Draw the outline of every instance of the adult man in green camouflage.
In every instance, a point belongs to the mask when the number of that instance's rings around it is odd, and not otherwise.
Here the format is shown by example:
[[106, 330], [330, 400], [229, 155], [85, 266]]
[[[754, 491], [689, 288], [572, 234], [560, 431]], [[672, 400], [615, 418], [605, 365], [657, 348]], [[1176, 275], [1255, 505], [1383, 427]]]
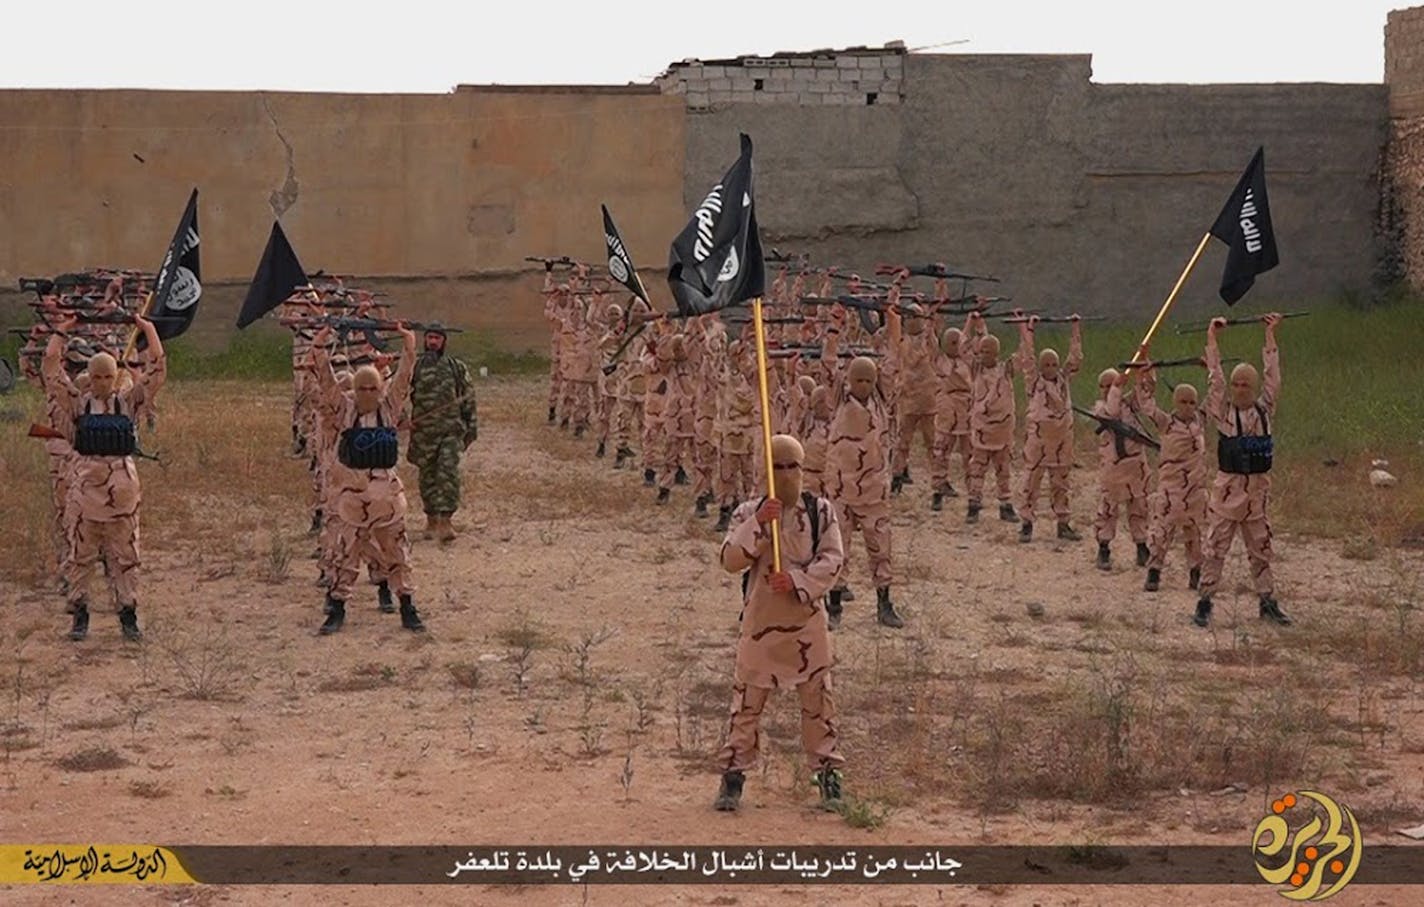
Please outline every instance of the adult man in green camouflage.
[[411, 431], [407, 458], [418, 469], [420, 495], [427, 518], [425, 535], [447, 543], [456, 536], [450, 519], [460, 503], [461, 485], [459, 466], [461, 453], [477, 438], [476, 403], [466, 363], [445, 354], [447, 334], [436, 324], [424, 333], [424, 352], [416, 365], [410, 398]]

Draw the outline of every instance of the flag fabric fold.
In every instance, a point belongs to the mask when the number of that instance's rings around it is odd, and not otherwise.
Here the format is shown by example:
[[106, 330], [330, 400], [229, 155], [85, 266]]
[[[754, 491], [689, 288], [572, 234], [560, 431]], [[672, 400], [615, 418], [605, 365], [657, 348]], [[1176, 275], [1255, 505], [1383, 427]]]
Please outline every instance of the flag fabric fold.
[[239, 330], [254, 322], [286, 300], [296, 288], [307, 285], [309, 280], [282, 229], [279, 222], [274, 221], [268, 241], [249, 287], [236, 323]]
[[651, 303], [606, 205], [601, 205], [604, 232], [608, 257], [608, 267], [611, 275], [631, 292], [651, 307]]
[[752, 141], [742, 133], [740, 157], [705, 197], [682, 232], [673, 240], [670, 251], [668, 281], [679, 312], [684, 315], [706, 314], [763, 295], [765, 283], [765, 268], [754, 208], [752, 169]]
[[157, 274], [153, 296], [148, 315], [153, 321], [159, 337], [166, 340], [182, 334], [189, 328], [196, 313], [202, 293], [199, 246], [199, 232], [197, 212], [198, 189], [194, 188]]
[[1229, 305], [1236, 304], [1253, 285], [1256, 276], [1278, 266], [1279, 260], [1266, 190], [1264, 148], [1258, 148], [1210, 230], [1210, 235], [1228, 245], [1228, 254], [1220, 286], [1220, 297]]

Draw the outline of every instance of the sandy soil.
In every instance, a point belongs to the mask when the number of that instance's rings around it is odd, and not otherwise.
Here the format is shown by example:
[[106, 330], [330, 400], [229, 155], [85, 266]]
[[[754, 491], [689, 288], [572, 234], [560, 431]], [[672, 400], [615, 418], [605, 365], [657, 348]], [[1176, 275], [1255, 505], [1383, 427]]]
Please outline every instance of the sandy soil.
[[[851, 585], [860, 592], [836, 637], [848, 787], [889, 811], [879, 828], [857, 828], [816, 808], [797, 750], [795, 703], [783, 695], [770, 710], [763, 767], [749, 778], [744, 811], [732, 817], [710, 810], [736, 623], [736, 577], [720, 571], [711, 521], [694, 520], [686, 487], [660, 509], [635, 475], [592, 458], [592, 445], [541, 424], [542, 385], [527, 380], [483, 388], [481, 438], [465, 465], [467, 498], [456, 543], [415, 542], [416, 596], [431, 632], [414, 637], [376, 609], [373, 589], [353, 597], [343, 633], [319, 639], [320, 601], [300, 503], [262, 514], [229, 500], [201, 534], [177, 524], [147, 533], [140, 616], [149, 634], [143, 645], [122, 645], [113, 615], [97, 608], [89, 642], [74, 646], [61, 637], [68, 623], [52, 590], [11, 586], [2, 609], [5, 749], [0, 767], [0, 840], [213, 843], [685, 844], [1220, 843], [1249, 847], [1249, 832], [1272, 798], [1300, 784], [1336, 791], [1361, 813], [1369, 842], [1407, 843], [1390, 829], [1424, 821], [1424, 708], [1412, 677], [1392, 677], [1366, 687], [1348, 657], [1319, 660], [1320, 683], [1339, 692], [1329, 707], [1360, 726], [1310, 760], [1308, 774], [1227, 794], [1166, 786], [1118, 804], [1018, 797], [1009, 809], [982, 809], [982, 762], [953, 744], [956, 715], [1008, 694], [1013, 708], [1033, 709], [1033, 690], [1089, 676], [1128, 653], [1154, 669], [1267, 690], [1280, 682], [1285, 649], [1395, 597], [1420, 575], [1418, 560], [1346, 561], [1337, 542], [1279, 538], [1281, 602], [1300, 622], [1284, 632], [1258, 624], [1238, 548], [1211, 633], [1192, 628], [1179, 555], [1168, 567], [1164, 591], [1149, 597], [1123, 543], [1111, 575], [1093, 569], [1091, 542], [1016, 544], [1014, 527], [991, 520], [965, 528], [959, 501], [940, 515], [929, 512], [925, 463], [895, 509], [897, 597], [909, 627], [898, 633], [877, 628], [862, 548], [851, 556]], [[590, 904], [1126, 904], [1275, 903], [1276, 894], [1262, 888], [954, 887], [426, 888], [7, 889], [3, 903]], [[1334, 900], [1340, 904], [1417, 904], [1417, 890], [1356, 885]], [[295, 541], [287, 578], [270, 582], [270, 528]], [[121, 767], [79, 772], [60, 763], [91, 748], [111, 748]], [[285, 442], [281, 389], [263, 388], [274, 452]], [[1088, 526], [1093, 473], [1075, 472], [1078, 524]], [[299, 489], [302, 464], [280, 460], [280, 481]], [[182, 456], [182, 438], [166, 438], [173, 456]]]

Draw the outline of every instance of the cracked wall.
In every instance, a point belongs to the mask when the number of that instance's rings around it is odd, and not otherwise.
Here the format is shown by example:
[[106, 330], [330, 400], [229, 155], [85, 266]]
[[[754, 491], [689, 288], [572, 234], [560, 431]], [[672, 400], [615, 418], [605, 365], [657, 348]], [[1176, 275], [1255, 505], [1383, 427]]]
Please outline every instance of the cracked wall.
[[286, 160], [286, 170], [284, 182], [270, 194], [268, 201], [275, 218], [279, 218], [296, 203], [299, 193], [299, 186], [296, 178], [295, 161], [295, 154], [293, 146], [283, 133], [280, 125], [272, 108], [268, 97], [264, 93], [262, 100], [264, 109], [270, 119], [277, 138], [283, 147]]
[[157, 267], [191, 186], [199, 186], [205, 276], [210, 282], [249, 280], [276, 215], [307, 268], [354, 274], [445, 277], [524, 270], [526, 254], [572, 254], [599, 261], [603, 256], [600, 203], [608, 203], [636, 257], [657, 264], [685, 217], [681, 206], [684, 148], [682, 103], [644, 88], [463, 88], [441, 95], [372, 95], [234, 92], [0, 90], [0, 279], [0, 286], [13, 286], [17, 277], [94, 266]]

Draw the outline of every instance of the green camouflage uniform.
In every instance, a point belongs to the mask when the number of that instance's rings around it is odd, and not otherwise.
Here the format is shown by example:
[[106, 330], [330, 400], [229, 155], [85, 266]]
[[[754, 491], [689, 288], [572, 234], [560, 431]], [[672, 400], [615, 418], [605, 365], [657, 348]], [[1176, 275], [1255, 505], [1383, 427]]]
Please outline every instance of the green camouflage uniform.
[[461, 494], [460, 457], [464, 448], [477, 437], [476, 400], [471, 386], [468, 367], [461, 361], [448, 355], [433, 356], [427, 352], [421, 356], [415, 370], [410, 398], [411, 432], [407, 458], [419, 471], [419, 490], [425, 514], [447, 517], [458, 509]]

